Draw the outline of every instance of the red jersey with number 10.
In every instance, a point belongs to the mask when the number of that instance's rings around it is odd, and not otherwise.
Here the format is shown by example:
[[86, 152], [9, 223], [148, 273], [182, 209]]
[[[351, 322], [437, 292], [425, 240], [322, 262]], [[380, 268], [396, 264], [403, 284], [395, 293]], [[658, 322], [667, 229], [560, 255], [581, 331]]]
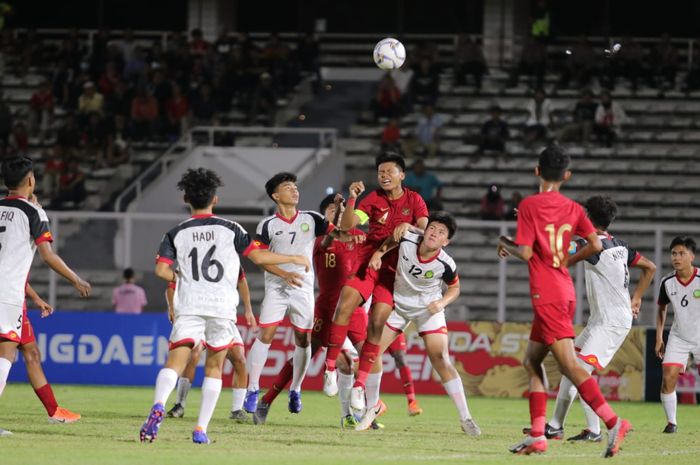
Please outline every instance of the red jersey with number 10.
[[518, 206], [516, 245], [533, 247], [533, 255], [528, 263], [530, 279], [531, 298], [534, 305], [562, 302], [575, 301], [574, 287], [566, 265], [569, 246], [572, 236], [577, 235], [584, 238], [596, 231], [581, 205], [558, 192], [558, 191], [535, 194], [526, 198]]

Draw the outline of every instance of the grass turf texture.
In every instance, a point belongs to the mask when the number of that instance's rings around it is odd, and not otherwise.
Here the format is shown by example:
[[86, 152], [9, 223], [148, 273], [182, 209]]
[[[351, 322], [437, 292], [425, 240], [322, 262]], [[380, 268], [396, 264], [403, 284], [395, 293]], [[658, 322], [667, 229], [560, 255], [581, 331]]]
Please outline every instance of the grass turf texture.
[[[80, 422], [67, 425], [48, 425], [45, 412], [29, 385], [11, 384], [0, 399], [0, 427], [14, 431], [14, 436], [0, 438], [0, 454], [14, 464], [51, 464], [157, 465], [233, 463], [325, 465], [335, 463], [407, 464], [444, 463], [504, 464], [524, 463], [588, 464], [600, 459], [605, 444], [568, 444], [564, 441], [550, 441], [548, 454], [534, 457], [514, 457], [506, 449], [522, 439], [521, 429], [529, 420], [527, 402], [523, 399], [471, 398], [468, 404], [484, 435], [478, 438], [469, 437], [461, 432], [453, 405], [446, 396], [418, 396], [425, 414], [414, 418], [408, 418], [405, 397], [398, 395], [382, 396], [390, 410], [380, 419], [387, 427], [382, 431], [355, 432], [340, 430], [337, 398], [328, 398], [319, 393], [305, 392], [303, 396], [304, 410], [299, 416], [287, 413], [285, 392], [272, 407], [267, 425], [237, 424], [228, 419], [231, 396], [229, 389], [223, 390], [214, 418], [209, 427], [209, 435], [216, 443], [206, 446], [191, 444], [191, 432], [195, 425], [199, 407], [199, 389], [192, 389], [184, 419], [164, 419], [157, 442], [150, 444], [138, 443], [138, 431], [149, 410], [153, 391], [149, 388], [128, 388], [73, 386], [53, 386], [60, 404], [84, 415]], [[648, 464], [697, 464], [700, 453], [700, 407], [679, 405], [679, 433], [672, 435], [661, 434], [665, 420], [661, 404], [634, 403], [615, 403], [614, 408], [635, 425], [619, 456], [612, 459], [621, 463]], [[583, 417], [577, 401], [572, 409], [566, 431], [566, 437], [576, 434], [583, 428]], [[553, 404], [550, 400], [547, 413], [552, 413]]]

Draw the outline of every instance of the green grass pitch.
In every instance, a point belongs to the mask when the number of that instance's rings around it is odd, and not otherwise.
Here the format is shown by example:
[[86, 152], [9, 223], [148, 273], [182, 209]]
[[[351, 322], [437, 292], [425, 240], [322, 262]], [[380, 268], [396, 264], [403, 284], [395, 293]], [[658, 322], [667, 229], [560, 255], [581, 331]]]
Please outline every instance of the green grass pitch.
[[[148, 412], [153, 392], [151, 388], [94, 387], [56, 385], [54, 389], [61, 405], [81, 413], [84, 417], [79, 423], [67, 425], [51, 425], [47, 423], [45, 412], [29, 385], [11, 383], [0, 400], [0, 427], [14, 431], [14, 436], [0, 438], [0, 456], [3, 462], [25, 465], [38, 464], [170, 465], [183, 464], [302, 464], [306, 465], [343, 463], [400, 464], [501, 464], [528, 463], [589, 464], [602, 459], [603, 444], [570, 444], [560, 441], [550, 441], [548, 454], [535, 457], [513, 457], [506, 449], [522, 438], [520, 431], [528, 422], [528, 405], [524, 399], [473, 398], [469, 400], [471, 411], [483, 431], [480, 438], [471, 438], [461, 432], [452, 404], [446, 396], [418, 396], [425, 414], [412, 418], [407, 416], [405, 398], [396, 394], [382, 397], [390, 409], [381, 420], [387, 427], [382, 431], [357, 432], [340, 430], [337, 398], [329, 399], [318, 393], [304, 392], [304, 412], [300, 415], [290, 415], [286, 409], [286, 396], [281, 396], [271, 411], [266, 426], [235, 424], [227, 419], [231, 398], [230, 390], [224, 389], [208, 431], [215, 443], [207, 446], [191, 444], [191, 435], [199, 408], [199, 389], [192, 390], [184, 419], [165, 419], [158, 440], [152, 444], [138, 443], [138, 431]], [[633, 423], [634, 431], [625, 443], [621, 454], [611, 461], [628, 464], [697, 464], [700, 456], [700, 406], [679, 406], [679, 434], [664, 435], [660, 433], [666, 422], [660, 404], [634, 403], [615, 403], [614, 408]], [[581, 408], [577, 401], [572, 409], [566, 434], [574, 434], [583, 428]], [[554, 407], [550, 401], [548, 412]]]

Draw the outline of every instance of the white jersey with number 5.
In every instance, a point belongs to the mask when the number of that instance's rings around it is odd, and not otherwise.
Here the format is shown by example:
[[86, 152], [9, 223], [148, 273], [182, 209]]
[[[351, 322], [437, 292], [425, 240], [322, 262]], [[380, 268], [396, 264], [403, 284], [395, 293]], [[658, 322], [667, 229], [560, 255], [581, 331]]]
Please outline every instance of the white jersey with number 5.
[[692, 343], [700, 343], [700, 273], [698, 268], [694, 268], [692, 276], [685, 282], [681, 281], [675, 272], [668, 275], [662, 280], [658, 301], [658, 305], [666, 305], [670, 304], [674, 313], [674, 319], [671, 330], [671, 334], [675, 334], [679, 338]]
[[163, 237], [156, 261], [173, 265], [177, 262], [178, 278], [174, 301], [174, 310], [176, 315], [196, 315], [236, 320], [236, 308], [239, 302], [237, 286], [241, 266], [239, 255], [243, 253], [250, 243], [249, 235], [238, 223], [212, 215], [196, 215], [171, 230]]

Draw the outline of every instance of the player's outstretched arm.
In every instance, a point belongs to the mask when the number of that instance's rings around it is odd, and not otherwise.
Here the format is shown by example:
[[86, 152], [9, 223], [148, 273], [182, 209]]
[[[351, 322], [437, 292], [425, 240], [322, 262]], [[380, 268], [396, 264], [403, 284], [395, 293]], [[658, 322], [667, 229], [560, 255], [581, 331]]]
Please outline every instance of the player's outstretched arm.
[[364, 192], [365, 188], [363, 181], [356, 181], [351, 184], [349, 188], [349, 193], [347, 207], [344, 211], [340, 219], [339, 230], [347, 231], [357, 226], [361, 222], [361, 218], [355, 213], [355, 204], [358, 197]]
[[44, 318], [51, 315], [54, 311], [53, 307], [43, 300], [33, 288], [27, 282], [25, 289], [26, 296], [30, 298], [41, 312], [41, 317]]
[[518, 245], [509, 237], [500, 235], [497, 247], [497, 252], [500, 258], [504, 258], [510, 256], [514, 256], [528, 263], [533, 254], [533, 250], [532, 247], [524, 245]]
[[572, 266], [580, 261], [584, 260], [602, 251], [603, 247], [602, 243], [596, 231], [585, 237], [586, 245], [580, 248], [572, 255], [568, 257], [567, 266]]
[[381, 268], [382, 262], [382, 257], [391, 250], [395, 248], [399, 245], [399, 242], [395, 241], [393, 237], [389, 235], [382, 244], [373, 254], [368, 265], [370, 269], [378, 270]]
[[87, 297], [90, 295], [91, 285], [82, 279], [70, 268], [64, 262], [52, 249], [50, 242], [46, 241], [39, 244], [38, 247], [39, 253], [43, 261], [53, 270], [72, 284], [76, 289], [81, 297]]
[[642, 271], [636, 288], [631, 299], [631, 308], [634, 318], [637, 318], [641, 307], [641, 303], [643, 295], [650, 285], [656, 272], [656, 265], [650, 260], [644, 257], [641, 257], [634, 267], [641, 268]]
[[452, 303], [459, 297], [460, 293], [460, 285], [459, 280], [453, 284], [448, 286], [447, 290], [442, 298], [432, 302], [429, 304], [428, 309], [432, 314], [438, 313], [444, 310], [444, 308]]
[[257, 325], [252, 306], [251, 301], [250, 292], [247, 280], [244, 276], [238, 283], [238, 291], [242, 301], [244, 308], [244, 314], [246, 321], [248, 325], [251, 329], [255, 329]]
[[[334, 198], [334, 203], [336, 208], [334, 216], [332, 223], [334, 225], [338, 225], [339, 223], [341, 212], [342, 209], [340, 207], [345, 200], [339, 192]], [[327, 234], [323, 239], [321, 243], [321, 248], [325, 250], [329, 247], [332, 242], [334, 238], [331, 234]]]
[[665, 324], [667, 309], [667, 304], [662, 305], [658, 305], [656, 324], [656, 336], [655, 353], [659, 359], [663, 359], [665, 351], [665, 348], [663, 338], [663, 332]]
[[284, 255], [275, 253], [268, 250], [258, 249], [253, 249], [246, 256], [258, 266], [269, 265], [277, 265], [289, 263], [304, 266], [307, 273], [311, 269], [311, 265], [307, 257], [299, 255]]

